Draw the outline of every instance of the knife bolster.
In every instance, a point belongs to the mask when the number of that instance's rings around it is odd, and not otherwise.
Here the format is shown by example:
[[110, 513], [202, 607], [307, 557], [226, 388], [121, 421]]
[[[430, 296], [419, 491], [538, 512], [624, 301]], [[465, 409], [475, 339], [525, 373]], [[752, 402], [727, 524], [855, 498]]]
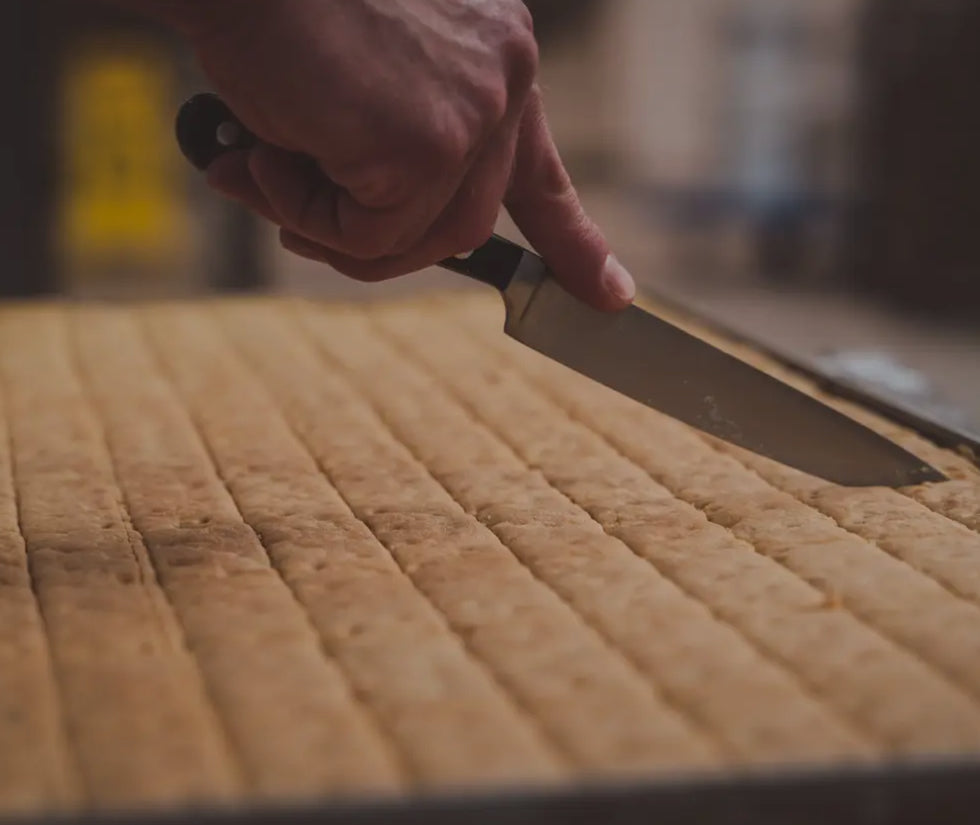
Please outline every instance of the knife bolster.
[[459, 256], [443, 260], [439, 266], [493, 287], [503, 293], [510, 284], [517, 269], [527, 251], [518, 245], [495, 234], [489, 241], [465, 257]]

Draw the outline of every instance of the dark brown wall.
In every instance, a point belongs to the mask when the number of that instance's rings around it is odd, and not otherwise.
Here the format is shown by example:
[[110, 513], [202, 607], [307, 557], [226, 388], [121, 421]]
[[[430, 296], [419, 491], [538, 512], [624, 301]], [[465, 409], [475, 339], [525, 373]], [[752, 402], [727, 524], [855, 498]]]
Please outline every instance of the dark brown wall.
[[873, 0], [864, 21], [862, 65], [863, 117], [859, 170], [867, 200], [858, 238], [857, 277], [875, 290], [891, 294], [909, 306], [952, 312], [980, 321], [980, 116], [980, 4], [974, 0]]

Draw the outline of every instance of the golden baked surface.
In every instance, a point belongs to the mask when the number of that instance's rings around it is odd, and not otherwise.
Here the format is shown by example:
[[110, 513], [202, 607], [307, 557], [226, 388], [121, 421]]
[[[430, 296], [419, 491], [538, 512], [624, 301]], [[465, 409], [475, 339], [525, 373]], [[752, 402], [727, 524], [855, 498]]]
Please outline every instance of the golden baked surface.
[[35, 306], [0, 311], [0, 812], [286, 799], [570, 782], [779, 763], [835, 763], [980, 750], [980, 473], [963, 458], [857, 412], [953, 476], [948, 484], [902, 491], [840, 489], [716, 443], [531, 354], [502, 335], [498, 301], [468, 296], [360, 308], [261, 300], [110, 308]]

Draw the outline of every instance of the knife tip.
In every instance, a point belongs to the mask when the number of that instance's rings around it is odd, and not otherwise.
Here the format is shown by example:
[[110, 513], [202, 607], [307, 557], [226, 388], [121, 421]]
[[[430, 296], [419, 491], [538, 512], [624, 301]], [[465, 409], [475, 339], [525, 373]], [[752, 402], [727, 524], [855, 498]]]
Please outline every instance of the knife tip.
[[920, 469], [911, 473], [912, 480], [902, 486], [913, 486], [921, 484], [946, 482], [950, 479], [943, 473], [929, 465], [923, 465]]
[[882, 487], [896, 489], [949, 481], [947, 476], [932, 466], [919, 462], [912, 466], [907, 466], [894, 468], [890, 471], [875, 471], [865, 475], [864, 473], [834, 480], [838, 485], [847, 487], [860, 488]]

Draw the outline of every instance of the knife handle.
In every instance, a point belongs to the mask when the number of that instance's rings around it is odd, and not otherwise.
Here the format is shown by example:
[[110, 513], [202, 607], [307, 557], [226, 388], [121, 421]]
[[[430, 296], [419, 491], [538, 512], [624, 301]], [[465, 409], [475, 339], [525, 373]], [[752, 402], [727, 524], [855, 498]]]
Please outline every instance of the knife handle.
[[[192, 97], [181, 106], [176, 119], [176, 138], [183, 155], [198, 170], [204, 171], [219, 157], [230, 152], [251, 149], [259, 140], [241, 122], [222, 99], [213, 93], [201, 93]], [[498, 235], [493, 235], [489, 241], [470, 253], [443, 260], [437, 265], [494, 287], [503, 292], [510, 283], [523, 257], [534, 253]]]

